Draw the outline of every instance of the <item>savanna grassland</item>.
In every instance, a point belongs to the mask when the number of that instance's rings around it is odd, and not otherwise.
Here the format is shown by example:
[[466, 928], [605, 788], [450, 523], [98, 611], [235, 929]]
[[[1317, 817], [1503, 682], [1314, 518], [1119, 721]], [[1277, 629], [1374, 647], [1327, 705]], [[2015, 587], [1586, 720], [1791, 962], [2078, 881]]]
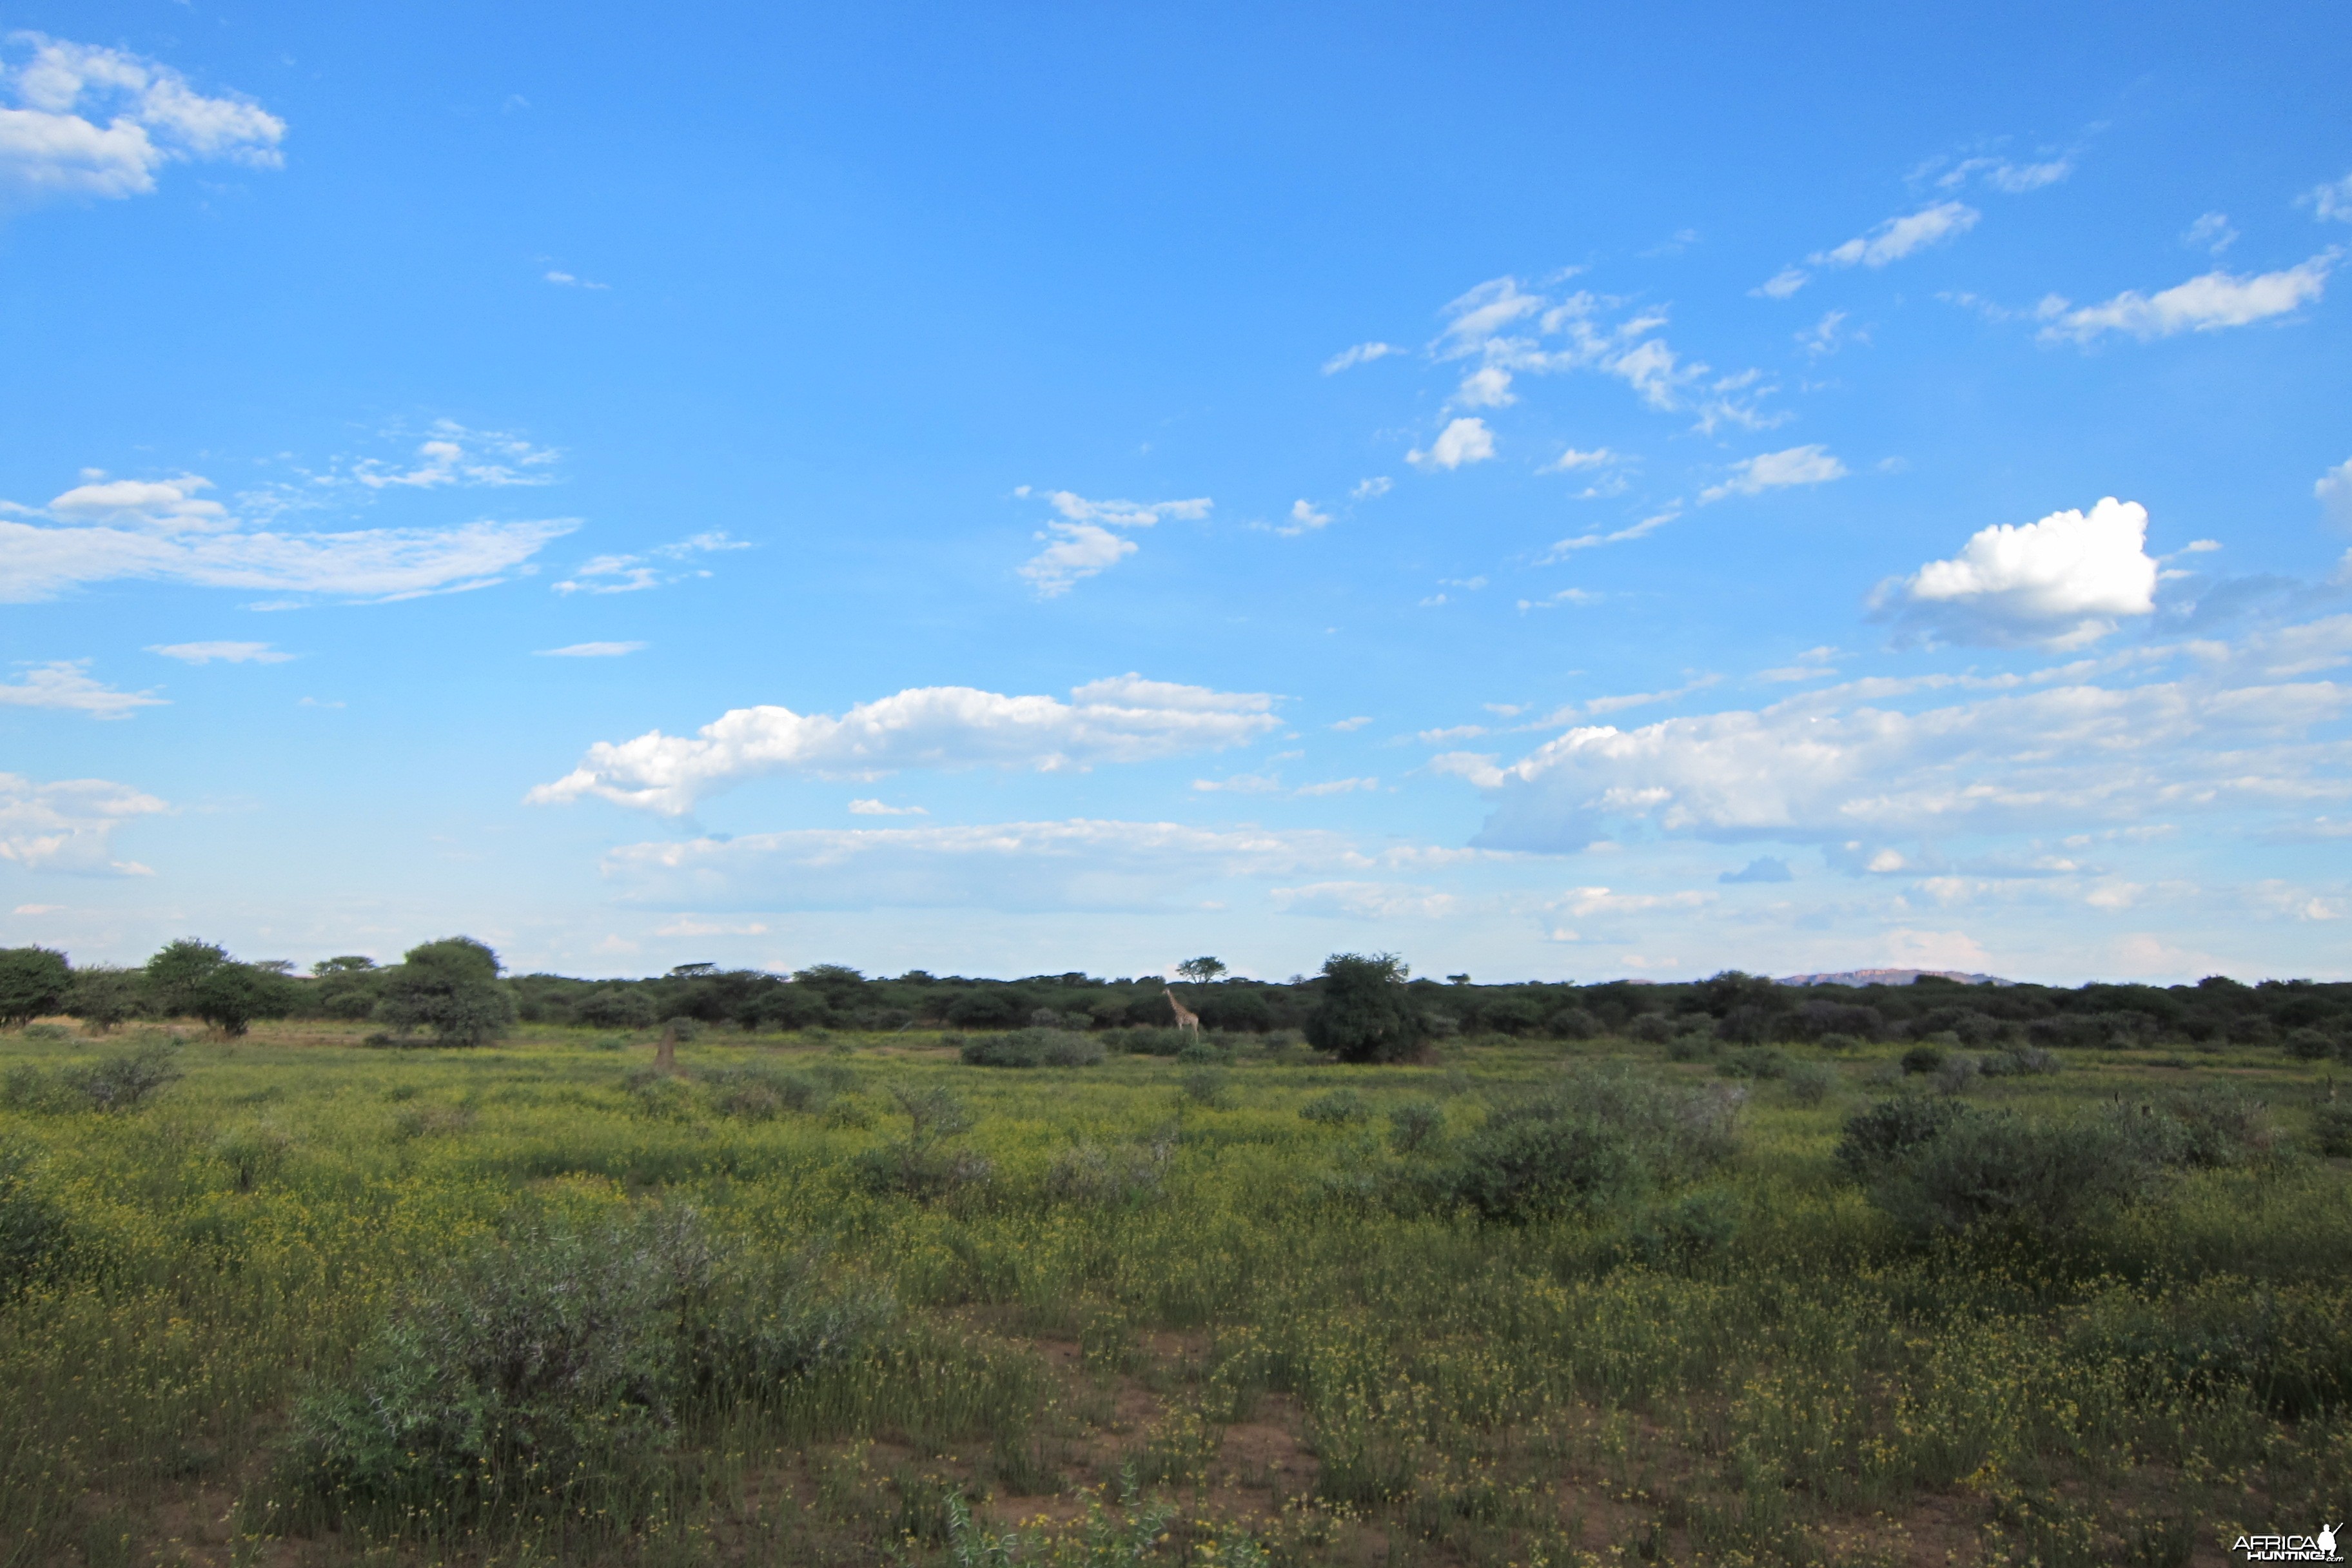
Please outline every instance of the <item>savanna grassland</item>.
[[2242, 1531], [2315, 1530], [2352, 1500], [2352, 1205], [2328, 1067], [2273, 1050], [2074, 1049], [1903, 1073], [1900, 1047], [1450, 1038], [1417, 1065], [1337, 1066], [1281, 1037], [1233, 1037], [1171, 1059], [1038, 1032], [1000, 1037], [993, 1056], [1081, 1065], [975, 1066], [936, 1033], [696, 1037], [656, 1073], [652, 1036], [534, 1026], [477, 1050], [366, 1048], [363, 1024], [263, 1023], [242, 1040], [147, 1025], [100, 1040], [52, 1023], [1, 1035], [0, 1563], [2221, 1563]]

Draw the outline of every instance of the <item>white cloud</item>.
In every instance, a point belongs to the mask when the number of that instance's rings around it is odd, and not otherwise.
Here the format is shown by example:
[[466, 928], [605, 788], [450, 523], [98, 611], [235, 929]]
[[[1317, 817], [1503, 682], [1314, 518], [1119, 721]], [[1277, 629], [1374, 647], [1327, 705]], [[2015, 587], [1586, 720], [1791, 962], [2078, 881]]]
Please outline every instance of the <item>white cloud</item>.
[[1076, 819], [970, 826], [936, 825], [806, 830], [625, 846], [605, 855], [604, 870], [636, 901], [694, 909], [984, 908], [1009, 910], [1149, 909], [1176, 903], [1199, 884], [1227, 879], [1374, 870], [1382, 866], [1413, 864], [1418, 852], [1408, 848], [1367, 855], [1341, 836], [1327, 832], [1197, 827], [1170, 823]]
[[2226, 250], [2241, 237], [2225, 215], [2218, 212], [2209, 212], [2200, 216], [2182, 235], [2180, 243], [2190, 248], [2204, 250], [2217, 256]]
[[2291, 268], [2247, 277], [2215, 270], [2148, 297], [2129, 289], [2100, 304], [2074, 308], [2053, 295], [2037, 312], [2048, 321], [2040, 333], [2042, 341], [2089, 343], [2108, 331], [2123, 332], [2145, 341], [2187, 331], [2203, 331], [2246, 325], [2291, 312], [2322, 298], [2327, 276], [2342, 252], [2333, 248]]
[[1801, 268], [1791, 267], [1783, 269], [1767, 281], [1749, 291], [1752, 296], [1783, 300], [1790, 297], [1804, 286], [1811, 276]]
[[1196, 779], [1192, 782], [1192, 790], [1200, 793], [1267, 794], [1279, 793], [1283, 787], [1278, 773], [1269, 773], [1235, 774], [1214, 780]]
[[[541, 447], [511, 433], [473, 430], [453, 420], [436, 420], [405, 467], [375, 458], [361, 459], [349, 467], [347, 479], [371, 489], [530, 486], [553, 483], [556, 476], [550, 470], [562, 457], [558, 449]], [[329, 483], [345, 476], [329, 476]]]
[[[1213, 503], [1208, 497], [1142, 504], [1122, 500], [1091, 500], [1066, 490], [1046, 492], [1046, 499], [1062, 517], [1034, 536], [1047, 546], [1019, 569], [1019, 575], [1031, 583], [1041, 599], [1065, 595], [1076, 583], [1100, 573], [1139, 549], [1134, 542], [1109, 531], [1113, 529], [1146, 529], [1163, 520], [1200, 521], [1208, 517]], [[1032, 492], [1025, 485], [1014, 493], [1026, 497]]]
[[1479, 352], [1485, 343], [1506, 327], [1542, 310], [1547, 302], [1542, 297], [1523, 292], [1515, 279], [1505, 277], [1481, 283], [1447, 304], [1440, 313], [1446, 321], [1433, 351], [1448, 359]]
[[[2082, 827], [2171, 821], [2185, 813], [2278, 813], [2300, 823], [2315, 805], [2352, 798], [2352, 742], [2312, 737], [2352, 710], [2352, 684], [2312, 677], [2352, 663], [2352, 615], [2252, 637], [2238, 646], [2179, 650], [2188, 673], [2136, 686], [2102, 684], [2071, 666], [2032, 676], [1857, 681], [1801, 695], [1764, 708], [1669, 719], [1630, 731], [1601, 724], [1572, 728], [1512, 764], [1463, 753], [1433, 759], [1432, 770], [1465, 778], [1494, 795], [1496, 807], [1477, 844], [1506, 849], [1567, 851], [1633, 828], [1727, 841], [1766, 839], [1841, 846], [1841, 862], [1860, 870], [1891, 854], [1893, 869], [1910, 863], [1895, 844], [2000, 831], [2053, 836]], [[1907, 697], [1972, 686], [1993, 693], [1907, 710], [1897, 704]]]
[[928, 816], [928, 809], [919, 805], [908, 806], [892, 806], [877, 798], [860, 798], [850, 801], [847, 809], [852, 815], [887, 816]]
[[1872, 606], [1920, 631], [1958, 641], [2000, 644], [2031, 643], [2060, 649], [2082, 646], [2114, 631], [2117, 617], [2152, 614], [2159, 566], [2146, 552], [2147, 512], [2139, 504], [2104, 498], [2086, 515], [2079, 510], [2056, 511], [2032, 524], [1990, 526], [1971, 537], [1957, 558], [1929, 563], [1907, 578], [1889, 579], [1874, 595]]
[[1439, 434], [1426, 452], [1417, 448], [1407, 453], [1407, 461], [1424, 469], [1454, 469], [1465, 464], [1490, 459], [1496, 456], [1496, 442], [1481, 417], [1468, 416], [1453, 419]]
[[257, 531], [176, 537], [115, 527], [45, 527], [0, 519], [0, 603], [47, 600], [76, 585], [118, 579], [143, 579], [188, 584], [378, 599], [396, 598], [488, 586], [579, 525], [573, 519], [517, 522], [478, 522], [446, 530], [370, 530], [339, 533], [287, 534]]
[[2316, 217], [2323, 221], [2333, 220], [2352, 222], [2352, 173], [2341, 179], [2316, 186], [2299, 200], [2301, 204], [2312, 205]]
[[1375, 341], [1355, 345], [1334, 355], [1322, 364], [1321, 374], [1330, 375], [1357, 365], [1405, 352], [1395, 345]]
[[1555, 564], [1579, 551], [1638, 539], [1676, 520], [1683, 514], [1679, 507], [1670, 505], [1666, 510], [1645, 518], [1625, 528], [1608, 533], [1589, 533], [1562, 540], [1554, 543], [1538, 562], [1539, 565]]
[[199, 95], [173, 68], [127, 52], [49, 38], [37, 33], [15, 33], [5, 42], [31, 47], [31, 58], [18, 66], [0, 52], [0, 96], [14, 107], [0, 107], [0, 195], [22, 205], [51, 197], [119, 198], [152, 192], [158, 171], [175, 162], [222, 161], [258, 167], [280, 167], [284, 122], [243, 98]]
[[1834, 647], [1822, 646], [1800, 653], [1791, 665], [1759, 671], [1756, 679], [1777, 683], [1800, 682], [1830, 677], [1836, 673], [1831, 663], [1839, 656]]
[[1363, 500], [1377, 499], [1387, 494], [1392, 488], [1392, 480], [1384, 475], [1364, 479], [1353, 487], [1349, 493], [1351, 500]]
[[1913, 214], [1889, 218], [1866, 234], [1807, 258], [1815, 266], [1884, 268], [1921, 249], [1965, 233], [1979, 220], [1980, 213], [1957, 201], [1947, 201]]
[[1268, 897], [1276, 911], [1295, 915], [1356, 920], [1446, 919], [1463, 910], [1463, 899], [1422, 886], [1357, 880], [1333, 880], [1271, 889]]
[[567, 595], [574, 594], [614, 595], [649, 590], [692, 579], [708, 578], [714, 574], [709, 568], [681, 564], [707, 554], [751, 548], [750, 542], [732, 539], [722, 531], [710, 531], [640, 552], [598, 555], [574, 568], [571, 575], [551, 584], [551, 591]]
[[1733, 478], [1702, 491], [1698, 499], [1702, 505], [1735, 495], [1754, 496], [1770, 489], [1816, 485], [1846, 477], [1848, 470], [1823, 445], [1814, 444], [1754, 457], [1733, 465]]
[[1539, 468], [1539, 472], [1568, 472], [1592, 467], [1603, 467], [1621, 461], [1617, 455], [1605, 447], [1588, 451], [1582, 451], [1571, 447], [1564, 450], [1559, 458]]
[[549, 270], [543, 274], [544, 280], [562, 287], [572, 287], [594, 291], [603, 291], [609, 289], [609, 284], [583, 279], [571, 273], [560, 270]]
[[1865, 334], [1847, 331], [1843, 328], [1848, 313], [1832, 309], [1825, 313], [1812, 329], [1795, 334], [1795, 341], [1813, 358], [1837, 352], [1848, 341], [1867, 342]]
[[1379, 781], [1376, 775], [1339, 779], [1302, 785], [1292, 792], [1296, 796], [1312, 798], [1378, 789]]
[[148, 528], [163, 531], [215, 531], [235, 526], [222, 503], [201, 499], [198, 492], [214, 488], [211, 480], [191, 474], [169, 481], [100, 480], [78, 486], [53, 499], [45, 510], [51, 516], [65, 522]]
[[1498, 408], [1511, 405], [1518, 400], [1510, 390], [1511, 374], [1498, 365], [1489, 364], [1471, 373], [1463, 379], [1454, 400], [1462, 406]]
[[2315, 497], [2321, 504], [2326, 516], [2339, 526], [2352, 527], [2352, 458], [2325, 472], [2314, 488]]
[[119, 691], [91, 679], [87, 672], [88, 661], [54, 661], [27, 667], [21, 684], [0, 683], [0, 705], [66, 710], [84, 712], [98, 720], [125, 719], [141, 707], [164, 705], [165, 700], [146, 694]]
[[652, 731], [625, 742], [596, 742], [571, 775], [529, 792], [531, 804], [558, 804], [586, 795], [674, 816], [689, 812], [699, 799], [750, 778], [777, 773], [831, 778], [872, 778], [900, 768], [993, 766], [1053, 771], [1151, 760], [1243, 745], [1278, 727], [1271, 697], [1147, 680], [1131, 674], [1076, 687], [1068, 704], [1048, 696], [1010, 696], [960, 687], [918, 688], [853, 708], [845, 716], [802, 715], [777, 705], [732, 710], [688, 738]]
[[1562, 607], [1581, 607], [1600, 602], [1605, 595], [1596, 592], [1569, 586], [1539, 599], [1520, 599], [1516, 605], [1522, 613], [1531, 609], [1549, 609]]
[[1317, 510], [1307, 500], [1302, 499], [1294, 502], [1289, 513], [1289, 522], [1276, 531], [1285, 536], [1294, 536], [1327, 526], [1332, 520], [1331, 514]]
[[534, 657], [603, 658], [623, 657], [644, 649], [649, 645], [643, 641], [592, 641], [543, 650], [536, 650]]
[[1359, 730], [1368, 725], [1372, 721], [1370, 716], [1357, 716], [1332, 722], [1328, 727], [1332, 730], [1346, 732]]
[[[1975, 176], [2005, 194], [2024, 194], [2062, 181], [2073, 172], [2073, 157], [2062, 155], [2021, 164], [2000, 156], [1981, 155], [1965, 159], [1937, 175], [1934, 183], [1945, 190], [1958, 189]], [[1938, 158], [1915, 172], [1914, 178], [1923, 178], [1941, 163]]]
[[40, 784], [18, 774], [0, 773], [0, 860], [28, 869], [98, 874], [147, 875], [148, 868], [134, 862], [110, 859], [110, 837], [117, 827], [137, 817], [169, 811], [166, 803], [129, 786], [94, 778]]
[[152, 645], [145, 650], [188, 663], [199, 665], [216, 660], [228, 663], [277, 663], [292, 661], [297, 656], [274, 649], [266, 642], [233, 641], [203, 641], [171, 645]]

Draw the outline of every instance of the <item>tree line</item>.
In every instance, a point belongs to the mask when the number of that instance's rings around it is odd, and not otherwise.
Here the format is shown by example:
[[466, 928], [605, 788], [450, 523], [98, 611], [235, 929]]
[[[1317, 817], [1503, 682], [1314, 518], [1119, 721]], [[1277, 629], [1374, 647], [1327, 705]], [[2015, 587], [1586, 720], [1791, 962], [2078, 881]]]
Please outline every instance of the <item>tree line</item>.
[[[1701, 981], [1475, 984], [1468, 974], [1418, 979], [1394, 954], [1334, 954], [1318, 973], [1274, 983], [1234, 976], [1214, 957], [1178, 964], [1178, 993], [1208, 1031], [1238, 1035], [1299, 1029], [1318, 1047], [1364, 1059], [1417, 1055], [1430, 1040], [1460, 1034], [1580, 1040], [1615, 1036], [1664, 1041], [1696, 1033], [1746, 1045], [1945, 1039], [1968, 1047], [2282, 1047], [2298, 1056], [2352, 1058], [2352, 984], [2278, 979], [2250, 985], [2218, 975], [2189, 984], [1969, 984], [1927, 976], [1908, 984], [1794, 986], [1732, 969]], [[0, 1026], [62, 1013], [101, 1033], [134, 1018], [192, 1017], [232, 1037], [263, 1018], [302, 1017], [380, 1023], [391, 1043], [481, 1044], [517, 1022], [629, 1031], [678, 1019], [743, 1031], [1056, 1028], [1079, 1031], [1168, 1026], [1173, 1020], [1161, 975], [1103, 978], [1075, 972], [1006, 980], [927, 973], [872, 977], [846, 965], [819, 964], [787, 974], [691, 963], [645, 979], [590, 980], [544, 973], [509, 975], [489, 946], [462, 935], [418, 944], [394, 965], [354, 954], [324, 959], [299, 975], [288, 963], [236, 961], [221, 945], [191, 937], [169, 943], [142, 966], [71, 965], [64, 953], [38, 947], [0, 950]]]

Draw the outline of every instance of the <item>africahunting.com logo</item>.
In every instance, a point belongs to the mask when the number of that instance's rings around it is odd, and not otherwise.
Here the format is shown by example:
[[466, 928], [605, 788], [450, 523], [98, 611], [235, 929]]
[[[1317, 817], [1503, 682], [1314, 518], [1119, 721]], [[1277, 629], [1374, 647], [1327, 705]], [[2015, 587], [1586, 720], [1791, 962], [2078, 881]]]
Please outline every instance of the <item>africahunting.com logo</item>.
[[2338, 1563], [2344, 1562], [2337, 1550], [2336, 1531], [2342, 1525], [2324, 1525], [2315, 1535], [2285, 1534], [2244, 1535], [2238, 1538], [2231, 1550], [2247, 1563]]

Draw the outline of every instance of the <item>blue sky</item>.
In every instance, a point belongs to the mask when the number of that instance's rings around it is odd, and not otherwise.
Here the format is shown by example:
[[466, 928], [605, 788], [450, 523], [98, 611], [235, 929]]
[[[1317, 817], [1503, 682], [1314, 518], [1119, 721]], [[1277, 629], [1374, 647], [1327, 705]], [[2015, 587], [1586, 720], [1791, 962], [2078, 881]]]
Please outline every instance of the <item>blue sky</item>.
[[77, 2], [0, 13], [0, 939], [126, 961], [187, 932], [297, 963], [471, 931], [524, 969], [642, 973], [681, 963], [1150, 973], [1198, 952], [1276, 977], [1343, 949], [1395, 949], [1423, 973], [1575, 979], [1927, 963], [2042, 980], [2343, 974], [2352, 894], [2352, 207], [2351, 22], [2340, 7], [1813, 8], [1050, 8], [278, 7]]

